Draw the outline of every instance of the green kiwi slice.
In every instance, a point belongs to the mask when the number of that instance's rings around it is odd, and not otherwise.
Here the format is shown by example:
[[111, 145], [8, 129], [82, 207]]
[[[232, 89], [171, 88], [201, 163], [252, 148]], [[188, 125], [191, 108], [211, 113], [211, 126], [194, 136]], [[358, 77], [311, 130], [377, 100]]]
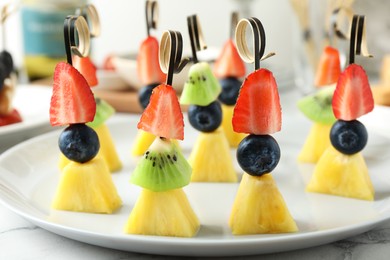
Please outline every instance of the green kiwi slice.
[[335, 87], [331, 86], [332, 87], [326, 87], [321, 89], [315, 93], [307, 96], [299, 100], [297, 104], [298, 107], [304, 115], [314, 122], [325, 124], [330, 124], [335, 123], [336, 119], [333, 113], [332, 104], [332, 100]]
[[99, 98], [95, 98], [96, 104], [96, 113], [93, 121], [86, 124], [89, 126], [95, 128], [101, 125], [102, 124], [110, 117], [115, 113], [115, 109], [105, 101]]
[[211, 68], [209, 64], [205, 62], [200, 62], [193, 65], [190, 69], [188, 78], [185, 84], [181, 95], [180, 102], [181, 104], [192, 105], [206, 106], [217, 99], [222, 89], [219, 82], [213, 74]]
[[189, 184], [192, 171], [191, 167], [181, 152], [174, 143], [167, 139], [159, 137], [161, 138], [156, 138], [134, 170], [130, 178], [130, 182], [143, 188], [158, 192], [166, 191], [183, 187]]

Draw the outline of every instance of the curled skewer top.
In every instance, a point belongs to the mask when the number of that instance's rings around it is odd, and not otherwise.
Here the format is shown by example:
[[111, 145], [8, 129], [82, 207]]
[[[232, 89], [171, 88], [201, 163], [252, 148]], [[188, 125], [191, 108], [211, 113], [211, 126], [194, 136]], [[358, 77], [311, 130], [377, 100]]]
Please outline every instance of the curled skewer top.
[[97, 10], [93, 4], [88, 4], [76, 10], [76, 16], [83, 16], [89, 25], [90, 36], [91, 38], [100, 36], [101, 30], [100, 19]]
[[192, 58], [194, 63], [198, 63], [197, 55], [197, 51], [206, 50], [207, 46], [204, 40], [202, 29], [199, 22], [197, 15], [192, 15], [187, 17], [187, 22], [190, 38], [191, 47], [192, 53]]
[[[65, 47], [67, 58], [67, 62], [72, 65], [72, 54], [79, 55], [77, 56], [84, 57], [89, 54], [90, 46], [90, 34], [86, 20], [81, 16], [67, 16], [64, 22], [64, 33]], [[76, 44], [76, 39], [78, 40]], [[77, 34], [77, 38], [76, 37]]]
[[145, 6], [146, 27], [147, 31], [147, 35], [150, 36], [150, 30], [153, 29], [157, 29], [158, 23], [159, 14], [159, 10], [157, 1], [151, 0], [147, 0]]
[[[262, 24], [259, 19], [253, 17], [248, 19], [241, 19], [237, 25], [235, 35], [237, 47], [240, 56], [245, 62], [250, 63], [255, 63], [255, 70], [260, 69], [260, 61], [268, 58], [276, 54], [272, 52], [264, 56], [265, 49], [266, 39], [264, 28]], [[246, 36], [246, 29], [249, 24], [252, 32], [253, 40], [253, 51], [251, 52], [248, 47]]]
[[172, 31], [168, 30], [163, 33], [160, 43], [159, 55], [159, 59], [160, 65], [162, 71], [167, 74], [166, 84], [172, 85], [173, 77], [173, 73], [178, 73], [182, 70], [189, 60], [181, 60], [183, 48], [183, 39], [181, 33], [177, 31]]
[[232, 40], [235, 36], [235, 30], [239, 20], [239, 17], [238, 12], [232, 12], [231, 14], [231, 18], [230, 33], [230, 37]]
[[354, 15], [352, 21], [351, 25], [350, 42], [349, 64], [351, 64], [355, 62], [355, 56], [358, 55], [371, 58], [372, 57], [374, 57], [368, 52], [366, 39], [365, 24], [365, 16], [361, 15]]

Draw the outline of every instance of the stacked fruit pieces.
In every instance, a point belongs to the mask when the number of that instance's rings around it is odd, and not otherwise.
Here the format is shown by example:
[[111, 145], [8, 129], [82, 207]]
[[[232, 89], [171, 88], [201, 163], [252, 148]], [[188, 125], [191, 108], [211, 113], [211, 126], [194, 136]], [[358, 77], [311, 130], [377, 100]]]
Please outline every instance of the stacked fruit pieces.
[[334, 90], [334, 85], [337, 81], [340, 74], [340, 60], [338, 50], [328, 46], [324, 50], [322, 55], [320, 61], [316, 75], [315, 86], [321, 89], [316, 92], [315, 94], [309, 95], [299, 100], [298, 107], [304, 114], [307, 117], [314, 122], [307, 137], [303, 147], [298, 157], [298, 161], [306, 163], [316, 163], [326, 149], [330, 144], [329, 135], [331, 127], [335, 120], [333, 113], [331, 104]]
[[278, 164], [280, 157], [280, 149], [277, 142], [270, 134], [280, 131], [281, 127], [281, 107], [276, 82], [271, 72], [266, 69], [259, 69], [249, 75], [244, 81], [235, 107], [232, 121], [235, 132], [250, 134], [240, 142], [237, 151], [237, 160], [242, 169], [246, 172], [243, 176], [236, 196], [230, 218], [229, 224], [234, 235], [250, 234], [292, 232], [297, 231], [297, 227], [270, 173]]
[[367, 142], [367, 131], [363, 124], [358, 121], [357, 118], [373, 110], [374, 105], [373, 98], [367, 76], [364, 70], [361, 66], [354, 64], [350, 64], [341, 75], [338, 81], [332, 102], [333, 111], [335, 116], [338, 120], [333, 124], [330, 134], [331, 145], [323, 154], [317, 164], [313, 175], [307, 187], [307, 191], [331, 194], [341, 196], [369, 200], [374, 200], [374, 190], [369, 176], [367, 167], [361, 153]]
[[70, 161], [62, 170], [61, 178], [52, 205], [54, 209], [98, 213], [111, 213], [121, 206], [121, 200], [115, 187], [108, 168], [106, 164], [102, 158], [96, 156], [100, 148], [99, 139], [95, 131], [84, 123], [93, 121], [96, 110], [96, 104], [89, 85], [84, 77], [71, 65], [61, 61], [55, 68], [53, 84], [53, 93], [50, 106], [50, 123], [54, 126], [60, 126], [69, 125], [61, 134], [59, 140], [59, 147], [63, 155]]
[[180, 100], [181, 104], [190, 105], [188, 109], [188, 116], [190, 124], [201, 133], [195, 143], [189, 159], [189, 161], [193, 169], [192, 177], [192, 181], [199, 182], [237, 182], [237, 177], [230, 153], [229, 144], [223, 131], [220, 126], [222, 121], [222, 111], [221, 106], [217, 99], [221, 91], [221, 87], [218, 81], [214, 75], [208, 63], [204, 62], [193, 64], [189, 71], [189, 75], [184, 87]]
[[231, 147], [237, 147], [239, 143], [246, 135], [234, 132], [232, 126], [231, 122], [233, 114], [233, 110], [238, 96], [241, 84], [240, 78], [245, 77], [245, 65], [239, 56], [237, 49], [232, 39], [229, 39], [225, 44], [220, 55], [216, 61], [214, 67], [214, 73], [216, 77], [220, 79], [220, 83], [222, 88], [222, 91], [218, 98], [222, 105], [222, 112], [223, 116], [222, 123], [222, 127]]
[[153, 89], [149, 104], [144, 111], [138, 124], [138, 128], [156, 136], [158, 136], [146, 152], [131, 175], [130, 181], [135, 184], [142, 187], [143, 189], [130, 215], [125, 228], [125, 233], [136, 234], [165, 236], [192, 237], [197, 233], [200, 225], [198, 219], [192, 209], [182, 188], [190, 182], [191, 174], [191, 168], [178, 147], [171, 139], [178, 139], [183, 140], [184, 136], [184, 128], [183, 115], [174, 89], [170, 85], [162, 84]]
[[12, 105], [12, 100], [14, 95], [15, 87], [16, 82], [14, 73], [13, 60], [11, 54], [4, 50], [0, 53], [0, 126], [2, 126], [17, 123], [23, 121], [19, 113]]
[[[115, 113], [115, 111], [108, 103], [103, 100], [99, 98], [95, 98], [96, 108], [96, 112], [93, 121], [88, 123], [87, 125], [93, 128], [97, 134], [99, 139], [100, 147], [99, 152], [97, 156], [101, 156], [104, 159], [111, 173], [119, 170], [123, 167], [121, 162], [111, 135], [108, 127], [106, 126], [105, 121]], [[96, 67], [92, 62], [89, 57], [80, 57], [74, 54], [73, 59], [73, 64], [76, 69], [81, 73], [86, 80], [89, 86], [92, 87], [96, 86], [98, 83], [96, 72]], [[65, 156], [61, 156], [59, 164], [60, 170], [67, 165], [69, 161]]]
[[[140, 90], [139, 95], [139, 101], [143, 109], [144, 109], [148, 106], [150, 97], [153, 89], [163, 82], [164, 82], [165, 78], [165, 74], [161, 70], [159, 63], [159, 52], [159, 45], [158, 40], [154, 37], [149, 35], [141, 44], [138, 55], [137, 60], [137, 64], [138, 76], [144, 87]], [[139, 131], [132, 149], [132, 155], [137, 156], [143, 155], [148, 148], [154, 140], [155, 136], [149, 133], [142, 130]]]
[[382, 65], [380, 73], [380, 80], [377, 86], [373, 87], [372, 89], [375, 103], [379, 105], [390, 106], [390, 56], [388, 53], [387, 55], [383, 57]]

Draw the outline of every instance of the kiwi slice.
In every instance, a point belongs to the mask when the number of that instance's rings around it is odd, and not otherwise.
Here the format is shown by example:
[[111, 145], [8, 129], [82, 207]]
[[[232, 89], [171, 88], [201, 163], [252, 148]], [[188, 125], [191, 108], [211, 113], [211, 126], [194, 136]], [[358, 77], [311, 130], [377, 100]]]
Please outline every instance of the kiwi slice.
[[96, 104], [96, 113], [93, 121], [86, 124], [89, 126], [95, 128], [99, 126], [104, 123], [107, 119], [115, 113], [115, 109], [113, 107], [103, 100], [99, 98], [95, 98]]
[[219, 82], [213, 74], [209, 64], [205, 62], [201, 62], [193, 65], [190, 69], [188, 78], [185, 84], [181, 95], [180, 102], [182, 104], [193, 105], [206, 106], [217, 99], [222, 90], [221, 86]]
[[130, 178], [130, 182], [144, 188], [152, 191], [159, 192], [180, 188], [189, 184], [192, 172], [192, 168], [176, 145], [171, 140], [160, 137], [161, 138], [156, 138], [134, 170]]
[[336, 119], [333, 113], [332, 104], [332, 100], [335, 87], [331, 86], [332, 87], [325, 87], [321, 89], [315, 93], [307, 96], [298, 101], [297, 105], [299, 109], [303, 112], [303, 114], [311, 120], [315, 122], [328, 125], [334, 123]]

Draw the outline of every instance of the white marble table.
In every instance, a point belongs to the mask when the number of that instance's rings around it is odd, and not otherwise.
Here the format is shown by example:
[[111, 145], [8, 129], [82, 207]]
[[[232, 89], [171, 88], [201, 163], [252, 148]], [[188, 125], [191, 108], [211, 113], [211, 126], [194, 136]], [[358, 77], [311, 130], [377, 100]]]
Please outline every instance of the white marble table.
[[[102, 259], [171, 259], [175, 257], [147, 255], [120, 251], [94, 246], [65, 238], [49, 232], [33, 225], [9, 210], [0, 204], [0, 259], [93, 259], [97, 260]], [[262, 255], [261, 259], [328, 259], [380, 259], [387, 260], [390, 256], [390, 220], [388, 222], [372, 231], [341, 241], [321, 246], [288, 252]], [[231, 259], [259, 259], [259, 256], [231, 257]], [[230, 259], [225, 257], [222, 259]]]

